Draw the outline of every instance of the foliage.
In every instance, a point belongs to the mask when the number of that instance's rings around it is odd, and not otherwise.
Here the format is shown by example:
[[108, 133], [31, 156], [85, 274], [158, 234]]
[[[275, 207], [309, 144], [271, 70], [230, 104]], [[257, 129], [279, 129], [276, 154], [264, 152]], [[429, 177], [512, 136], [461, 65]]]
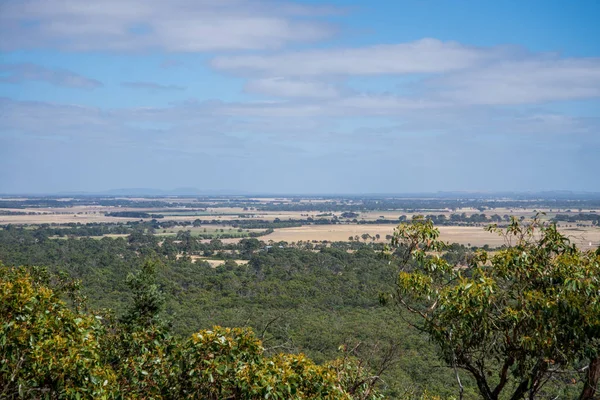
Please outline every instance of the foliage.
[[111, 326], [109, 334], [101, 340], [101, 345], [105, 362], [114, 369], [117, 378], [117, 386], [120, 392], [125, 394], [127, 399], [170, 398], [172, 394], [178, 392], [179, 382], [181, 378], [179, 364], [180, 347], [179, 343], [168, 331], [156, 326], [150, 326], [143, 328], [132, 329], [130, 327], [117, 324]]
[[134, 327], [146, 327], [162, 323], [158, 318], [165, 302], [164, 295], [159, 289], [156, 283], [156, 270], [159, 262], [152, 260], [147, 260], [142, 266], [140, 271], [136, 274], [129, 273], [126, 281], [133, 298], [133, 303], [123, 317], [123, 322]]
[[215, 327], [211, 330], [206, 330], [195, 334], [184, 345], [183, 355], [184, 375], [187, 379], [182, 382], [182, 388], [184, 395], [193, 397], [195, 393], [205, 393], [207, 399], [233, 398], [238, 399], [261, 399], [265, 398], [282, 399], [352, 399], [341, 387], [337, 373], [331, 368], [316, 365], [303, 355], [278, 354], [271, 357], [264, 357], [262, 344], [249, 329]]
[[[556, 230], [556, 226], [543, 224], [537, 218], [525, 226], [514, 219], [504, 231], [492, 225], [489, 229], [504, 235], [511, 246], [491, 255], [482, 251], [476, 254], [468, 268], [456, 267], [438, 255], [446, 246], [438, 240], [439, 232], [430, 221], [418, 217], [410, 224], [399, 225], [391, 244], [402, 269], [398, 275], [395, 298], [399, 304], [419, 317], [418, 328], [427, 333], [440, 350], [440, 355], [447, 365], [455, 369], [457, 381], [461, 387], [459, 370], [465, 371], [474, 378], [481, 396], [485, 399], [511, 398], [518, 399], [544, 393], [544, 385], [553, 380], [560, 382], [554, 388], [562, 386], [564, 396], [574, 380], [576, 366], [584, 362], [593, 362], [599, 356], [600, 320], [600, 257], [595, 252], [581, 252]], [[598, 383], [587, 380], [586, 387], [595, 387]]]
[[24, 268], [10, 269], [0, 264], [0, 389], [0, 397], [13, 398], [28, 398], [101, 399], [110, 398], [114, 393], [116, 378], [111, 368], [107, 368], [101, 361], [99, 339], [103, 334], [103, 329], [97, 318], [92, 315], [86, 315], [73, 311], [60, 299], [57, 294], [35, 278]]
[[[267, 357], [261, 342], [250, 329], [216, 327], [198, 332], [183, 341], [171, 335], [158, 316], [162, 308], [154, 280], [156, 271], [153, 263], [149, 262], [127, 282], [134, 293], [134, 304], [122, 321], [72, 311], [44, 281], [37, 280], [26, 268], [11, 268], [0, 266], [0, 323], [2, 327], [0, 338], [0, 392], [3, 398], [96, 399], [161, 399], [176, 398], [199, 399], [336, 399], [378, 399], [378, 395], [371, 385], [365, 385], [354, 391], [358, 397], [353, 397], [344, 387], [348, 368], [340, 366], [342, 362], [319, 366], [303, 355], [279, 354]], [[141, 299], [147, 300], [153, 305], [149, 308]]]
[[[126, 238], [105, 238], [98, 240], [89, 238], [57, 240], [37, 238], [34, 230], [16, 228], [0, 232], [0, 258], [11, 265], [46, 265], [54, 273], [63, 269], [72, 277], [80, 280], [82, 293], [86, 295], [90, 309], [114, 309], [114, 323], [103, 313], [107, 334], [102, 338], [114, 340], [111, 346], [121, 352], [118, 344], [123, 342], [123, 350], [132, 349], [131, 358], [139, 357], [139, 363], [150, 363], [153, 358], [132, 350], [152, 346], [152, 337], [161, 337], [158, 333], [145, 336], [139, 333], [134, 344], [128, 344], [124, 338], [132, 337], [134, 330], [125, 331], [125, 324], [121, 324], [132, 311], [134, 292], [127, 284], [129, 276], [139, 276], [146, 258], [157, 262], [152, 283], [164, 298], [164, 307], [156, 320], [167, 321], [172, 328], [169, 334], [179, 341], [201, 330], [211, 329], [215, 325], [230, 327], [249, 326], [265, 346], [265, 357], [271, 357], [282, 351], [289, 353], [304, 353], [319, 366], [339, 356], [338, 347], [343, 343], [362, 343], [361, 349], [379, 348], [358, 355], [360, 360], [373, 359], [364, 369], [370, 376], [379, 375], [378, 388], [388, 398], [402, 398], [409, 388], [418, 396], [426, 387], [431, 394], [446, 397], [454, 392], [452, 372], [440, 367], [434, 348], [420, 332], [412, 330], [402, 318], [415, 319], [406, 313], [399, 314], [378, 304], [378, 293], [392, 290], [396, 269], [371, 248], [359, 242], [350, 247], [337, 242], [315, 251], [274, 247], [267, 251], [249, 240], [234, 246], [217, 240], [199, 244], [229, 255], [234, 251], [244, 252], [250, 259], [248, 265], [227, 264], [214, 268], [200, 261], [194, 262], [188, 257], [175, 257], [186, 243], [175, 243], [172, 238], [158, 239], [151, 235], [137, 233]], [[399, 346], [395, 362], [378, 375], [379, 364], [392, 344]], [[465, 395], [475, 399], [474, 382], [464, 378]], [[170, 369], [171, 361], [160, 358], [167, 364], [160, 368]], [[115, 372], [120, 378], [119, 366], [111, 362]], [[463, 257], [465, 249], [459, 248], [455, 251]]]
[[112, 217], [135, 218], [143, 219], [144, 218], [149, 218], [160, 219], [165, 217], [161, 214], [150, 214], [145, 212], [129, 211], [119, 211], [117, 212], [111, 212], [104, 214], [107, 216]]

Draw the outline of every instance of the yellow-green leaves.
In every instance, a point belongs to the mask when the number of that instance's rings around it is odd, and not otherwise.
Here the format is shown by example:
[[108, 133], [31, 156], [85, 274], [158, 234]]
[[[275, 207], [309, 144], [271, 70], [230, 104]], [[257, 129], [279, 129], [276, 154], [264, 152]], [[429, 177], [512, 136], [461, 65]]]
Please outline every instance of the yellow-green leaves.
[[111, 398], [115, 393], [115, 375], [111, 368], [104, 365], [101, 360], [98, 338], [102, 334], [102, 328], [94, 317], [73, 312], [62, 302], [54, 292], [36, 280], [24, 269], [10, 269], [0, 265], [0, 386], [2, 395], [11, 398], [39, 398], [39, 392], [52, 392], [64, 399], [98, 399]]
[[398, 226], [391, 245], [405, 252], [396, 251], [402, 269], [397, 278], [397, 298], [402, 306], [422, 317], [422, 328], [440, 348], [442, 357], [450, 366], [467, 371], [477, 382], [482, 396], [487, 399], [497, 399], [504, 390], [512, 390], [511, 398], [521, 398], [527, 393], [536, 393], [542, 387], [535, 382], [543, 382], [555, 369], [567, 373], [574, 370], [575, 363], [583, 363], [600, 356], [600, 264], [597, 252], [581, 252], [551, 224], [544, 224], [536, 217], [531, 223], [522, 224], [514, 218], [504, 230], [492, 225], [487, 229], [503, 236], [509, 246], [491, 256], [482, 250], [472, 255], [469, 267], [453, 266], [440, 262], [439, 251], [444, 248], [437, 240], [439, 234], [430, 221], [415, 217], [412, 224]]
[[[46, 283], [35, 279], [23, 268], [8, 268], [0, 265], [0, 398], [109, 399], [225, 399], [308, 399], [349, 400], [353, 398], [347, 390], [352, 362], [348, 360], [336, 361], [324, 366], [317, 365], [302, 354], [282, 354], [266, 357], [261, 343], [249, 328], [215, 328], [198, 332], [184, 342], [170, 335], [164, 324], [156, 323], [150, 312], [142, 324], [85, 314], [71, 310]], [[371, 386], [360, 386], [354, 389], [364, 400], [380, 398]]]
[[316, 365], [302, 354], [297, 355], [281, 354], [271, 357], [264, 356], [261, 343], [249, 329], [215, 327], [211, 330], [205, 330], [192, 335], [183, 348], [182, 365], [183, 371], [182, 392], [185, 398], [198, 398], [198, 393], [202, 393], [207, 398], [214, 399], [229, 398], [252, 399], [310, 399], [314, 398], [329, 399], [351, 399], [341, 387], [337, 376], [332, 368]]

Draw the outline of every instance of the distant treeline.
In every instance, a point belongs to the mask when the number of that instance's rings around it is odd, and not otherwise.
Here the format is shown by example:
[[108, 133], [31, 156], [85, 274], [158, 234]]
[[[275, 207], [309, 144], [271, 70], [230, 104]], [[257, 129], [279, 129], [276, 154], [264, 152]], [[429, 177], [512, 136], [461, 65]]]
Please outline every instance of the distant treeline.
[[79, 237], [88, 237], [101, 236], [113, 234], [130, 234], [135, 231], [145, 231], [153, 227], [149, 222], [131, 221], [124, 223], [110, 223], [106, 222], [98, 223], [85, 223], [41, 224], [19, 225], [7, 224], [0, 227], [3, 231], [20, 231], [24, 229], [34, 233], [38, 238], [43, 237], [64, 237], [68, 236]]
[[463, 208], [473, 208], [481, 210], [500, 208], [545, 208], [566, 210], [571, 209], [600, 209], [600, 200], [596, 197], [566, 199], [561, 197], [540, 199], [523, 199], [463, 198], [435, 198], [423, 199], [419, 198], [369, 197], [350, 197], [346, 198], [326, 197], [305, 197], [309, 200], [320, 200], [316, 202], [301, 202], [299, 197], [291, 200], [277, 200], [266, 202], [241, 196], [231, 198], [223, 197], [197, 197], [192, 202], [188, 196], [185, 203], [174, 197], [172, 201], [166, 201], [162, 198], [138, 200], [109, 197], [81, 197], [68, 199], [60, 199], [56, 197], [47, 197], [31, 198], [23, 200], [0, 200], [0, 208], [40, 208], [44, 207], [61, 208], [67, 208], [75, 206], [94, 206], [144, 208], [204, 208], [239, 207], [247, 210], [319, 212], [323, 213], [334, 212], [352, 212], [386, 210], [403, 210], [409, 212], [419, 212], [424, 213], [436, 210], [457, 210]]
[[12, 215], [21, 215], [19, 216], [26, 215], [38, 215], [38, 213], [34, 212], [25, 212], [6, 210], [0, 210], [0, 215], [5, 215], [3, 216]]
[[600, 225], [600, 214], [590, 213], [580, 213], [576, 215], [558, 214], [552, 219], [555, 222], [569, 222], [571, 223], [588, 221], [592, 223], [592, 225]]
[[146, 219], [150, 218], [155, 219], [160, 219], [164, 218], [164, 215], [160, 214], [150, 214], [145, 212], [127, 211], [121, 211], [117, 212], [113, 212], [107, 213], [104, 215], [111, 217], [134, 218]]
[[351, 204], [347, 201], [330, 201], [314, 203], [285, 203], [271, 202], [264, 204], [255, 205], [256, 209], [267, 211], [326, 212], [353, 212], [399, 210], [422, 213], [446, 209], [450, 212], [465, 208], [473, 208], [481, 211], [498, 208], [530, 209], [534, 208], [567, 209], [600, 208], [600, 200], [596, 199], [578, 200], [533, 200], [529, 201], [505, 200], [459, 199], [398, 199], [392, 198], [370, 199], [354, 200]]

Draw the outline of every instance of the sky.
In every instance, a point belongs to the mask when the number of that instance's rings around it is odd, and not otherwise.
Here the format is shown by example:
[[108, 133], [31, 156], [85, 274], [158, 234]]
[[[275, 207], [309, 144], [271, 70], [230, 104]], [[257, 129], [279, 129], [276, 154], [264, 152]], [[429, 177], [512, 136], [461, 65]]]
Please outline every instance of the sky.
[[553, 190], [600, 191], [600, 2], [595, 0], [412, 1], [220, 0], [0, 0], [0, 193], [98, 192], [122, 188], [196, 188], [203, 192], [324, 194], [397, 193], [452, 191], [534, 191]]

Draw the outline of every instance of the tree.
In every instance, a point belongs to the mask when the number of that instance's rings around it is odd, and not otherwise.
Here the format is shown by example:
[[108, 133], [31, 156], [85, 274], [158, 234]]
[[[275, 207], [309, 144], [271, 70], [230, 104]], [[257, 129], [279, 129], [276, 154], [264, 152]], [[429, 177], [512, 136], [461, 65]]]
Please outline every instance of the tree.
[[169, 334], [168, 327], [158, 318], [163, 298], [155, 283], [156, 264], [148, 261], [138, 273], [129, 277], [128, 281], [135, 302], [123, 319], [106, 318], [71, 310], [59, 296], [77, 287], [60, 281], [56, 292], [49, 286], [53, 282], [35, 269], [0, 267], [0, 398], [7, 399], [153, 399], [283, 399], [374, 400], [383, 398], [374, 388], [378, 379], [356, 358], [347, 356], [323, 365], [317, 365], [302, 354], [279, 354], [267, 357], [261, 342], [249, 328], [215, 328], [197, 332], [185, 341]]
[[447, 247], [439, 239], [439, 232], [429, 220], [418, 217], [412, 223], [398, 226], [391, 242], [393, 253], [400, 267], [393, 297], [397, 303], [417, 316], [416, 327], [426, 333], [439, 349], [441, 358], [454, 370], [462, 398], [461, 370], [472, 376], [482, 397], [487, 400], [532, 398], [543, 392], [545, 384], [552, 380], [564, 380], [564, 387], [576, 374], [576, 369], [585, 363], [586, 376], [580, 399], [591, 399], [596, 393], [600, 371], [600, 252], [582, 252], [557, 230], [556, 225], [543, 223], [537, 218], [525, 225], [513, 218], [505, 231], [491, 225], [488, 229], [504, 236], [510, 246], [492, 255], [482, 251], [474, 255], [468, 268], [459, 268], [447, 262], [439, 254]]
[[[297, 355], [281, 354], [271, 357], [265, 357], [262, 345], [250, 329], [213, 327], [215, 328], [198, 332], [183, 344], [182, 363], [184, 369], [181, 382], [181, 398], [194, 399], [198, 398], [213, 399], [307, 399], [352, 400], [345, 388], [351, 364], [347, 362], [342, 369], [331, 366], [318, 366], [301, 354]], [[360, 395], [369, 390], [364, 396], [354, 398], [374, 399], [379, 398], [377, 393], [367, 388], [361, 388]]]
[[46, 287], [49, 282], [37, 269], [11, 268], [0, 265], [0, 398], [7, 399], [23, 398], [28, 399], [47, 398], [82, 399], [100, 399], [113, 398], [116, 377], [111, 368], [102, 364], [98, 340], [103, 334], [103, 329], [97, 317], [71, 310], [60, 297], [61, 291], [54, 292]]
[[118, 321], [110, 321], [108, 332], [101, 340], [101, 344], [107, 364], [111, 366], [119, 378], [119, 390], [127, 394], [127, 398], [167, 398], [179, 388], [180, 363], [180, 349], [176, 339], [171, 334], [168, 325], [160, 316], [164, 308], [165, 298], [157, 283], [157, 271], [160, 264], [157, 260], [147, 259], [137, 273], [128, 275], [126, 281], [133, 300], [124, 316]]
[[244, 256], [245, 257], [250, 257], [256, 250], [260, 249], [263, 244], [257, 239], [255, 238], [251, 238], [249, 239], [242, 239], [239, 243], [242, 249], [241, 252]]
[[123, 318], [123, 322], [130, 325], [136, 325], [142, 327], [146, 327], [155, 324], [163, 323], [159, 318], [159, 314], [163, 307], [165, 301], [163, 293], [160, 291], [156, 281], [156, 277], [158, 262], [151, 260], [147, 260], [142, 266], [141, 270], [136, 274], [129, 274], [127, 278], [127, 284], [133, 297], [133, 303], [128, 311]]

